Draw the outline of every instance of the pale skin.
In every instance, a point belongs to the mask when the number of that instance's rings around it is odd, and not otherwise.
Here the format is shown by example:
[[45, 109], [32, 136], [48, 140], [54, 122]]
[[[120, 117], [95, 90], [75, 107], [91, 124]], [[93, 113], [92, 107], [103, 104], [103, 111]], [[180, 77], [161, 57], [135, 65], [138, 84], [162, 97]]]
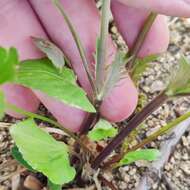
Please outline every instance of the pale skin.
[[[72, 37], [62, 17], [52, 5], [50, 0], [5, 0], [0, 2], [0, 46], [7, 47], [13, 46], [17, 48], [19, 52], [21, 60], [40, 58], [45, 56], [34, 47], [30, 37], [33, 36], [44, 38], [49, 38], [60, 47], [70, 60], [77, 75], [81, 85], [89, 95], [92, 92], [78, 52]], [[112, 11], [117, 25], [120, 32], [129, 46], [131, 48], [140, 30], [151, 9], [160, 13], [181, 16], [190, 16], [190, 1], [174, 0], [171, 4], [171, 0], [159, 1], [144, 0], [143, 4], [141, 0], [130, 1], [126, 0], [112, 0]], [[55, 117], [58, 121], [66, 127], [74, 131], [79, 131], [82, 123], [87, 114], [81, 110], [67, 106], [40, 92], [36, 91], [32, 91], [23, 87], [8, 84], [3, 86], [7, 101], [28, 111], [35, 112], [38, 108], [40, 100]], [[100, 18], [98, 10], [96, 8], [94, 0], [78, 0], [73, 3], [69, 0], [61, 0], [62, 4], [70, 17], [80, 37], [85, 48], [86, 54], [90, 63], [94, 64], [93, 54], [95, 50], [96, 39], [99, 33], [100, 27]], [[132, 114], [137, 104], [138, 98], [138, 93], [135, 86], [130, 78], [127, 75], [110, 93], [103, 103], [100, 110], [103, 117], [113, 122], [122, 121]], [[140, 57], [152, 54], [159, 53], [166, 51], [169, 41], [169, 34], [165, 16], [160, 15], [155, 21], [139, 54]], [[107, 59], [107, 63], [111, 63], [115, 55], [116, 49], [110, 38]], [[22, 117], [19, 115], [8, 110], [7, 113], [15, 117]], [[181, 8], [176, 10], [177, 5]], [[145, 8], [144, 4], [149, 4]]]

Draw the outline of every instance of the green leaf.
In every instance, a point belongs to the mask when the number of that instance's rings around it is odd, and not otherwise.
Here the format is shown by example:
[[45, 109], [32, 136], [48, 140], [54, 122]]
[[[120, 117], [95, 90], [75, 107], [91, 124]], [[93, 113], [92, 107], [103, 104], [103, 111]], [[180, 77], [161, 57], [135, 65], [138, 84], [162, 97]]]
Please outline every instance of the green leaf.
[[55, 67], [61, 70], [62, 70], [65, 65], [65, 61], [63, 52], [54, 44], [51, 42], [49, 40], [35, 37], [32, 37], [33, 41], [35, 44], [42, 52], [46, 54], [49, 59], [51, 60]]
[[28, 119], [12, 126], [10, 130], [11, 135], [23, 157], [33, 169], [43, 173], [43, 174], [47, 176], [52, 183], [59, 184], [64, 184], [69, 182], [74, 179], [76, 173], [74, 168], [70, 166], [69, 156], [68, 149], [67, 145], [62, 142], [57, 141], [50, 135], [38, 127], [32, 119]]
[[133, 80], [136, 82], [138, 82], [138, 81], [142, 75], [149, 66], [149, 63], [157, 60], [158, 59], [158, 55], [149, 55], [149, 56], [142, 58], [138, 58], [136, 61], [131, 75], [132, 75]]
[[127, 72], [125, 68], [125, 64], [130, 60], [130, 58], [126, 60], [126, 54], [124, 52], [118, 51], [112, 64], [108, 66], [107, 71], [107, 75], [102, 92], [101, 96], [100, 94], [100, 100], [101, 98], [101, 97], [105, 97], [110, 91], [113, 87], [115, 87], [118, 82], [124, 77], [126, 77]]
[[21, 64], [19, 69], [17, 73], [17, 77], [15, 81], [17, 83], [22, 85], [45, 93], [51, 97], [53, 97], [59, 100], [68, 105], [84, 110], [88, 112], [96, 112], [96, 110], [95, 109], [86, 96], [86, 94], [83, 89], [79, 87], [76, 83], [76, 78], [73, 72], [69, 69], [64, 67], [60, 73], [51, 63], [48, 59], [41, 59], [39, 60], [29, 60], [25, 61]]
[[105, 66], [107, 51], [108, 48], [107, 48], [109, 32], [109, 22], [110, 0], [103, 0], [102, 2], [101, 25], [100, 36], [98, 40], [97, 39], [98, 44], [97, 42], [96, 55], [97, 53], [96, 66], [96, 85], [98, 93], [100, 93], [102, 89], [103, 85], [103, 82], [105, 78]]
[[14, 78], [16, 70], [16, 66], [18, 63], [18, 57], [17, 50], [14, 48], [10, 48], [9, 50], [3, 49], [5, 48], [0, 47], [0, 61], [1, 59], [0, 66], [0, 74], [1, 72], [0, 79], [0, 84], [2, 84], [6, 82], [12, 81]]
[[100, 120], [95, 126], [88, 134], [88, 136], [91, 140], [96, 141], [102, 140], [110, 137], [114, 137], [118, 132], [118, 130], [113, 127], [109, 122], [103, 119], [100, 119]]
[[1, 120], [4, 116], [5, 108], [5, 100], [3, 92], [0, 90], [0, 118]]
[[11, 149], [11, 153], [14, 159], [18, 161], [19, 163], [30, 171], [35, 172], [35, 170], [24, 160], [22, 155], [19, 150], [17, 146], [15, 146]]
[[49, 180], [48, 181], [48, 190], [61, 190], [62, 189], [62, 185], [58, 185], [53, 183]]
[[183, 94], [189, 94], [190, 92], [190, 64], [189, 60], [187, 60], [185, 56], [182, 56], [179, 62], [179, 68], [177, 70], [173, 71], [170, 82], [167, 88], [166, 93], [167, 95], [171, 96]]
[[119, 164], [120, 166], [125, 165], [127, 165], [133, 163], [133, 162], [141, 160], [152, 161], [156, 160], [160, 156], [160, 152], [156, 149], [145, 149], [143, 150], [139, 150], [132, 152], [127, 153], [122, 159], [123, 160], [120, 160]]

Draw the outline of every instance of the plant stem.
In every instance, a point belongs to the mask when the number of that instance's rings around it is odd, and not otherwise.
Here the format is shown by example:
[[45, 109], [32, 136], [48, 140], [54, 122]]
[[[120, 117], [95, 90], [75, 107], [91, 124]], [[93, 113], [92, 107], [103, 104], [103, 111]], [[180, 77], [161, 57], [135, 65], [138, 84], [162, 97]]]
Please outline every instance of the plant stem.
[[179, 117], [173, 121], [172, 121], [166, 125], [162, 127], [162, 128], [151, 135], [145, 139], [141, 141], [141, 142], [130, 149], [119, 155], [114, 156], [111, 160], [106, 163], [105, 166], [106, 167], [110, 166], [110, 165], [115, 163], [121, 160], [123, 156], [132, 151], [134, 151], [138, 149], [143, 147], [159, 137], [160, 136], [161, 136], [165, 134], [170, 130], [177, 126], [179, 124], [184, 121], [190, 117], [190, 112], [187, 113]]
[[130, 73], [133, 68], [137, 58], [139, 51], [140, 51], [143, 44], [146, 38], [149, 31], [150, 31], [151, 27], [155, 20], [157, 16], [157, 13], [153, 13], [152, 11], [148, 17], [145, 22], [143, 27], [139, 34], [135, 43], [134, 46], [130, 52], [130, 56], [132, 56], [132, 59], [126, 66], [129, 72]]
[[106, 57], [107, 53], [106, 49], [107, 51], [108, 32], [109, 22], [109, 14], [110, 0], [103, 0], [102, 7], [101, 25], [100, 39], [98, 40], [97, 49], [97, 55], [96, 72], [96, 87], [99, 94], [102, 88], [102, 82], [104, 81], [105, 67]]
[[75, 140], [85, 151], [90, 153], [91, 155], [91, 152], [85, 144], [83, 144], [83, 142], [72, 132], [55, 121], [52, 120], [48, 118], [34, 113], [28, 112], [22, 109], [8, 103], [6, 103], [6, 108], [9, 109], [10, 109], [16, 112], [26, 116], [32, 118], [38, 119], [53, 125], [61, 129], [67, 134]]
[[184, 121], [190, 117], [190, 112], [189, 112], [185, 114], [176, 119], [165, 126], [163, 127], [162, 128], [145, 139], [140, 143], [133, 147], [128, 151], [134, 151], [144, 146], [154, 140], [158, 137], [165, 134], [166, 133], [180, 123]]
[[89, 113], [82, 124], [81, 127], [82, 130], [80, 132], [81, 135], [86, 135], [84, 134], [88, 133], [89, 129], [94, 127], [95, 123], [96, 124], [100, 117], [100, 115], [97, 111], [97, 113]]
[[92, 74], [90, 70], [88, 61], [85, 54], [86, 54], [84, 48], [80, 39], [73, 25], [72, 24], [72, 23], [69, 18], [65, 12], [65, 11], [62, 5], [59, 0], [52, 0], [55, 5], [58, 9], [64, 18], [66, 23], [67, 23], [67, 24], [74, 39], [80, 54], [83, 64], [84, 68], [86, 72], [90, 83], [93, 91], [96, 97], [97, 92], [96, 87], [94, 83], [94, 80]]
[[145, 107], [142, 111], [138, 113], [131, 119], [126, 127], [108, 144], [104, 149], [96, 158], [92, 164], [92, 168], [97, 169], [99, 166], [110, 153], [121, 144], [124, 139], [140, 124], [154, 111], [164, 103], [168, 98], [167, 94], [166, 96], [164, 91], [159, 95], [146, 106]]

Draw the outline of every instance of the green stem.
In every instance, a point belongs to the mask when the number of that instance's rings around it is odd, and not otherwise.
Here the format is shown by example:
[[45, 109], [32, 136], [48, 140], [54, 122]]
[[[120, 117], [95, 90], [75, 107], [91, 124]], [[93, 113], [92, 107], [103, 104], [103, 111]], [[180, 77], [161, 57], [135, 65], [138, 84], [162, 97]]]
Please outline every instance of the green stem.
[[109, 14], [110, 0], [103, 0], [102, 8], [101, 25], [100, 40], [98, 41], [97, 48], [97, 55], [96, 72], [96, 85], [98, 92], [99, 93], [100, 93], [104, 79], [105, 66], [107, 49], [106, 47], [107, 47], [108, 34], [109, 22]]
[[86, 151], [91, 153], [91, 152], [81, 140], [72, 132], [55, 121], [52, 120], [46, 117], [30, 112], [28, 112], [22, 109], [8, 103], [6, 103], [6, 108], [14, 111], [28, 117], [38, 119], [53, 125], [61, 129], [67, 134], [74, 139], [77, 143], [81, 145], [82, 148]]
[[170, 130], [174, 128], [177, 125], [184, 121], [190, 117], [190, 112], [189, 112], [185, 114], [176, 119], [165, 126], [163, 127], [159, 130], [151, 135], [146, 139], [145, 139], [140, 143], [132, 148], [130, 151], [133, 151], [138, 149], [144, 146], [154, 140], [158, 137], [165, 134], [166, 133]]
[[150, 31], [151, 27], [155, 20], [157, 16], [157, 13], [153, 13], [154, 12], [150, 13], [150, 14], [145, 22], [145, 23], [141, 31], [138, 36], [134, 46], [130, 52], [130, 54], [132, 57], [132, 59], [126, 66], [130, 73], [133, 68], [135, 63], [139, 52], [140, 51], [143, 44], [146, 38], [149, 31]]
[[55, 5], [58, 9], [64, 18], [66, 23], [67, 23], [67, 24], [74, 39], [80, 54], [83, 64], [84, 68], [86, 72], [90, 83], [93, 91], [95, 94], [96, 95], [97, 93], [95, 83], [94, 85], [94, 80], [92, 74], [90, 70], [88, 61], [85, 54], [86, 54], [84, 48], [80, 39], [73, 25], [72, 24], [72, 23], [69, 18], [65, 12], [65, 11], [62, 5], [59, 0], [52, 0]]
[[163, 127], [159, 130], [151, 135], [135, 146], [121, 154], [113, 157], [111, 160], [106, 163], [105, 164], [107, 168], [109, 166], [120, 161], [123, 157], [125, 155], [128, 153], [136, 150], [143, 147], [159, 137], [160, 136], [164, 135], [165, 134], [170, 130], [174, 128], [176, 126], [190, 117], [190, 112], [189, 112], [185, 114], [176, 119], [165, 126]]

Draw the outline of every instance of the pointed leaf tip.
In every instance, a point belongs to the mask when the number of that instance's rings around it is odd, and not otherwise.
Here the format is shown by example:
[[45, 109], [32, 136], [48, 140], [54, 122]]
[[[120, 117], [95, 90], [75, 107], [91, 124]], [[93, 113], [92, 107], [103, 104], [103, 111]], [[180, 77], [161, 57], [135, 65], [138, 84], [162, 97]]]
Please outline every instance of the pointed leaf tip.
[[55, 67], [61, 70], [62, 70], [65, 65], [65, 61], [63, 52], [54, 44], [51, 42], [49, 40], [35, 37], [32, 37], [32, 39], [34, 43], [41, 51], [47, 55], [47, 56], [52, 62]]
[[139, 150], [127, 153], [120, 161], [119, 164], [120, 166], [125, 165], [127, 165], [133, 163], [133, 162], [141, 160], [152, 161], [156, 160], [160, 156], [160, 152], [156, 149], [146, 149], [142, 150]]

